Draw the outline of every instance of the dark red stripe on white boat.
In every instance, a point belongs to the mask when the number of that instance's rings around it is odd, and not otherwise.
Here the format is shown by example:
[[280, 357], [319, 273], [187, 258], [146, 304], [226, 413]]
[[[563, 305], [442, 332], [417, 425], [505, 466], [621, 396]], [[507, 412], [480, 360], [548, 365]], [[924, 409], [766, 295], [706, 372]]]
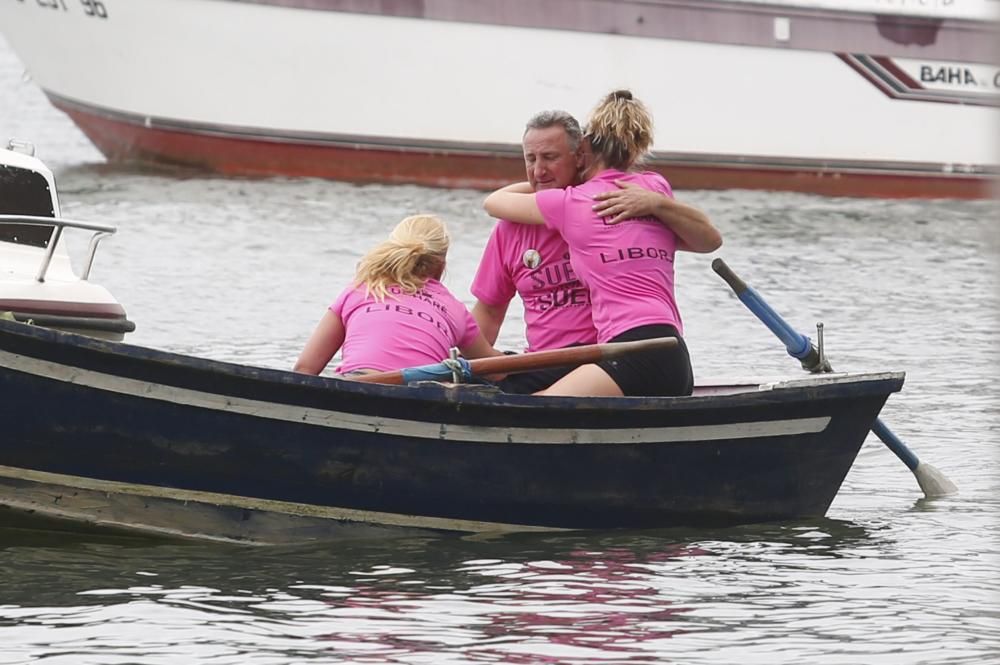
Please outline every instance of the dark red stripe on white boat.
[[[111, 162], [153, 162], [199, 168], [228, 175], [317, 177], [354, 182], [376, 182], [479, 189], [493, 189], [525, 176], [519, 145], [452, 143], [417, 139], [287, 132], [235, 126], [203, 125], [125, 114], [84, 104], [47, 92], [52, 103], [67, 114]], [[951, 165], [898, 162], [779, 158], [762, 156], [660, 152], [653, 155], [646, 166], [664, 174], [676, 189], [755, 189], [804, 192], [835, 196], [954, 198], [991, 198], [995, 193], [996, 170], [965, 172], [951, 170]]]

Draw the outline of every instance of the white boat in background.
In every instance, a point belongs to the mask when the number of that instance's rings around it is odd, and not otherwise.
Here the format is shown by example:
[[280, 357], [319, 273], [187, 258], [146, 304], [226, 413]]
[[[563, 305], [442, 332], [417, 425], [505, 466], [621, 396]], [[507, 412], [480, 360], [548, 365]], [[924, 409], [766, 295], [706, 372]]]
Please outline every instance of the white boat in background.
[[[124, 308], [104, 287], [89, 281], [89, 275], [99, 241], [117, 231], [113, 226], [70, 220], [61, 217], [53, 174], [35, 155], [31, 144], [12, 140], [6, 148], [0, 148], [0, 316], [50, 328], [118, 341], [136, 327], [127, 317]], [[90, 239], [80, 274], [74, 271], [66, 240], [66, 229], [90, 233]]]
[[631, 88], [654, 112], [658, 137], [649, 163], [679, 189], [749, 188], [800, 191], [834, 195], [979, 198], [991, 196], [1000, 167], [1000, 69], [997, 53], [998, 0], [394, 0], [9, 0], [0, 4], [0, 31], [54, 105], [66, 113], [112, 162], [155, 161], [197, 166], [225, 174], [314, 176], [354, 181], [488, 188], [523, 176], [519, 143], [523, 122], [539, 109], [562, 108], [583, 119], [602, 95], [615, 88]]

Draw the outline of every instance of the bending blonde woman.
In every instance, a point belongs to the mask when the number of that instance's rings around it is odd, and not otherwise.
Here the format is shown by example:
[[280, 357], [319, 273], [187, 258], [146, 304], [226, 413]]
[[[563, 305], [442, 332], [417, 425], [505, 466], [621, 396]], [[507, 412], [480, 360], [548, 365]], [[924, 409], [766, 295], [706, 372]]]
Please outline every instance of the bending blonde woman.
[[295, 372], [320, 374], [336, 353], [342, 350], [342, 362], [335, 372], [345, 375], [374, 371], [389, 371], [438, 362], [448, 357], [450, 348], [458, 347], [467, 359], [498, 354], [485, 339], [468, 310], [440, 281], [445, 268], [449, 239], [445, 224], [434, 215], [414, 215], [401, 221], [386, 240], [373, 249], [359, 261], [355, 278], [327, 310], [312, 334], [294, 367]]

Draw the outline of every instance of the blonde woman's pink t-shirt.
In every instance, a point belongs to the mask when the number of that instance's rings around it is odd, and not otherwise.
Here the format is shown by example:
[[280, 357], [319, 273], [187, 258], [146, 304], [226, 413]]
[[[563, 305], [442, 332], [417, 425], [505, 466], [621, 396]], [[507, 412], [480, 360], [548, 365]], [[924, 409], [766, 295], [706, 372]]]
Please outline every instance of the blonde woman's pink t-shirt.
[[547, 226], [560, 233], [570, 249], [571, 262], [576, 273], [590, 290], [593, 320], [602, 343], [628, 330], [647, 324], [671, 324], [682, 333], [682, 321], [674, 298], [674, 258], [677, 246], [677, 235], [653, 217], [626, 220], [617, 224], [608, 224], [592, 210], [594, 194], [617, 189], [614, 180], [625, 180], [672, 197], [670, 184], [656, 172], [628, 173], [606, 169], [579, 186], [539, 191], [534, 196]]
[[539, 225], [523, 225], [501, 219], [493, 229], [471, 287], [472, 294], [486, 305], [497, 306], [509, 303], [516, 292], [520, 296], [524, 307], [525, 334], [528, 344], [528, 352], [560, 348], [576, 344], [592, 344], [598, 339], [591, 317], [591, 304], [588, 290], [577, 277], [571, 263], [567, 245], [556, 231]]
[[341, 351], [342, 361], [335, 372], [344, 373], [359, 369], [389, 371], [438, 362], [448, 357], [450, 348], [467, 346], [475, 341], [480, 329], [464, 304], [459, 301], [438, 280], [430, 279], [416, 294], [405, 294], [396, 286], [389, 287], [389, 294], [383, 302], [377, 302], [373, 296], [365, 296], [365, 286], [348, 286], [329, 308], [340, 317], [345, 327], [346, 335]]

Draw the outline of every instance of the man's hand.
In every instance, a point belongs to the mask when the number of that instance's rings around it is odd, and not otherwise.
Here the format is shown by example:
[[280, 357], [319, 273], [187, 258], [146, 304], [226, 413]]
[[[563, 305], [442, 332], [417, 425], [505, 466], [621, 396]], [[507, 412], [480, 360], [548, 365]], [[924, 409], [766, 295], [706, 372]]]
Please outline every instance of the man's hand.
[[593, 207], [594, 212], [605, 219], [606, 223], [615, 224], [627, 219], [654, 216], [665, 195], [645, 189], [636, 184], [621, 180], [616, 180], [615, 184], [621, 189], [596, 194], [594, 198], [597, 202]]
[[593, 210], [609, 224], [615, 224], [627, 219], [654, 217], [678, 236], [678, 249], [701, 253], [713, 252], [722, 245], [722, 237], [705, 213], [698, 209], [678, 201], [664, 194], [644, 189], [640, 186], [623, 180], [616, 180], [615, 184], [621, 189], [596, 194]]

